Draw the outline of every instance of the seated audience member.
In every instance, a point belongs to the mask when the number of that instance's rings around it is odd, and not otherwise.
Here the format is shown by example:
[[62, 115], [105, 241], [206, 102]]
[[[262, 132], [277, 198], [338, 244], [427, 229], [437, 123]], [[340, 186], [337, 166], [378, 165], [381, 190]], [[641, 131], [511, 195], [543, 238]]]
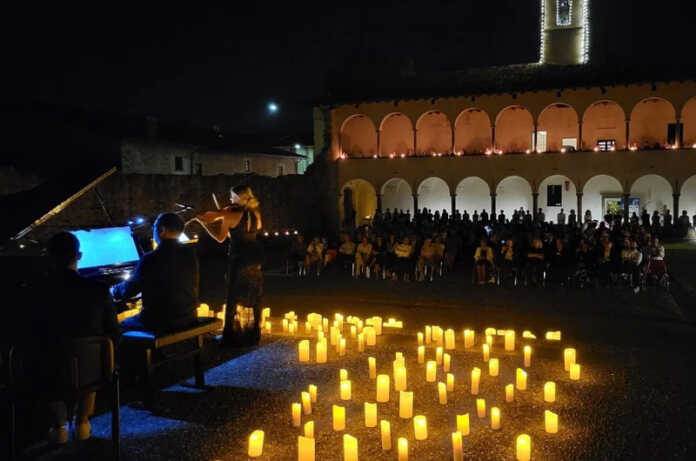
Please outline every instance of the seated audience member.
[[308, 272], [310, 272], [315, 269], [318, 275], [321, 270], [323, 265], [324, 252], [325, 246], [318, 237], [314, 237], [307, 247], [306, 252], [305, 262], [305, 266]]
[[[355, 276], [358, 277], [361, 275], [363, 268], [369, 267], [372, 265], [373, 253], [373, 245], [369, 242], [367, 237], [363, 236], [361, 243], [357, 247], [355, 255]], [[369, 279], [369, 275], [365, 274], [367, 275]]]
[[381, 277], [382, 272], [386, 269], [386, 261], [388, 248], [386, 243], [381, 235], [377, 235], [375, 243], [372, 245], [373, 265], [373, 271], [377, 277]]
[[112, 293], [116, 299], [128, 299], [142, 292], [142, 313], [124, 320], [121, 327], [125, 330], [164, 332], [185, 328], [194, 324], [196, 320], [196, 308], [199, 303], [198, 297], [199, 289], [199, 265], [195, 248], [181, 244], [178, 240], [184, 228], [184, 222], [178, 215], [171, 213], [163, 213], [158, 216], [153, 225], [153, 238], [158, 247], [143, 256], [131, 278], [112, 287]]
[[337, 261], [339, 268], [343, 268], [344, 265], [355, 262], [355, 253], [356, 247], [354, 242], [353, 242], [348, 234], [343, 234], [342, 238], [342, 242], [338, 248]]
[[424, 280], [425, 273], [425, 267], [428, 266], [434, 269], [435, 265], [436, 257], [436, 246], [432, 241], [432, 237], [426, 237], [421, 248], [417, 263], [418, 280], [420, 281]]
[[648, 273], [658, 279], [665, 275], [666, 271], [666, 266], [664, 260], [665, 254], [665, 250], [658, 237], [656, 236], [652, 239], [649, 250], [650, 259], [648, 265]]
[[625, 239], [624, 248], [621, 253], [622, 272], [631, 275], [631, 281], [634, 292], [638, 293], [640, 290], [640, 277], [641, 265], [643, 257], [642, 253], [638, 249], [637, 241]]
[[539, 237], [534, 237], [531, 243], [531, 247], [527, 255], [527, 267], [526, 267], [528, 279], [533, 283], [537, 283], [542, 279], [545, 263], [545, 256], [542, 242]]
[[476, 275], [476, 280], [479, 285], [485, 284], [487, 280], [487, 276], [492, 273], [492, 270], [494, 259], [493, 249], [488, 246], [486, 239], [480, 239], [480, 245], [476, 250], [474, 256]]
[[304, 264], [306, 250], [303, 237], [302, 235], [298, 235], [292, 242], [289, 250], [288, 257], [288, 261], [291, 267], [293, 272], [298, 273], [300, 266]]
[[609, 278], [614, 268], [612, 258], [613, 243], [612, 243], [604, 232], [600, 238], [599, 248], [600, 254], [599, 258], [600, 270], [600, 279], [605, 284], [609, 282]]
[[501, 256], [501, 260], [502, 280], [506, 280], [507, 278], [512, 276], [513, 270], [517, 263], [516, 258], [516, 252], [514, 246], [514, 242], [511, 238], [506, 240], [500, 250]]
[[562, 238], [556, 238], [553, 251], [551, 255], [551, 274], [555, 282], [564, 283], [567, 281], [569, 274], [569, 270], [571, 263], [571, 254], [566, 247], [566, 246]]
[[[38, 355], [34, 365], [38, 367], [38, 387], [46, 389], [48, 393], [55, 392], [54, 388], [59, 378], [57, 365], [61, 360], [60, 353], [62, 341], [92, 336], [109, 336], [117, 344], [119, 333], [119, 327], [113, 303], [107, 286], [99, 282], [81, 277], [77, 271], [77, 263], [82, 256], [77, 238], [72, 233], [62, 232], [52, 237], [48, 245], [48, 253], [55, 267], [42, 288], [39, 323], [38, 328]], [[77, 402], [76, 423], [76, 439], [81, 440], [89, 439], [91, 428], [88, 418], [94, 412], [95, 393], [91, 392]], [[57, 443], [66, 443], [68, 439], [67, 409], [65, 402], [57, 400], [49, 403], [54, 426], [49, 433], [51, 440]]]
[[395, 280], [401, 275], [407, 281], [412, 268], [411, 257], [413, 252], [413, 248], [408, 237], [404, 237], [401, 242], [394, 245], [394, 253], [395, 257], [394, 268], [394, 278]]

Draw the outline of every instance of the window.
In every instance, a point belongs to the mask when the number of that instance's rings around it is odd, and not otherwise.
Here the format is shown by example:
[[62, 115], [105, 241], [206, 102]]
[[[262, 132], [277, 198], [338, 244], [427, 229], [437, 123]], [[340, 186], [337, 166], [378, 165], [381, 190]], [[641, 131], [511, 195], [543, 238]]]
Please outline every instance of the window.
[[562, 185], [547, 185], [547, 207], [562, 207]]
[[[547, 151], [547, 131], [536, 131], [536, 151], [541, 153]], [[532, 136], [532, 146], [534, 146], [534, 133]]]
[[284, 166], [285, 165], [282, 164], [278, 165], [278, 176], [283, 176], [285, 171], [284, 170]]
[[609, 151], [615, 151], [616, 141], [613, 139], [609, 140], [598, 140], [597, 145], [600, 151], [606, 152]]
[[562, 138], [562, 147], [567, 149], [565, 150], [573, 151], [577, 150], [577, 138]]
[[246, 173], [250, 173], [251, 171], [251, 161], [248, 159], [244, 159], [243, 164], [244, 172]]
[[557, 18], [556, 22], [557, 26], [567, 26], [571, 25], [572, 19], [572, 0], [557, 0]]
[[183, 172], [183, 157], [179, 156], [175, 156], [174, 161], [174, 171], [177, 172]]

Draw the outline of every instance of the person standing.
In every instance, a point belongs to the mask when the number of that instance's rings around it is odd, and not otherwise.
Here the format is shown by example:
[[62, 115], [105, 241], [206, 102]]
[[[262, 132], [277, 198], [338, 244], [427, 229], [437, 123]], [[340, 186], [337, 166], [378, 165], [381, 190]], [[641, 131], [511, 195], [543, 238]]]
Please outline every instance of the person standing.
[[557, 219], [557, 224], [563, 226], [565, 225], [566, 221], [566, 216], [564, 212], [564, 211], [563, 207], [559, 213], [558, 212]]

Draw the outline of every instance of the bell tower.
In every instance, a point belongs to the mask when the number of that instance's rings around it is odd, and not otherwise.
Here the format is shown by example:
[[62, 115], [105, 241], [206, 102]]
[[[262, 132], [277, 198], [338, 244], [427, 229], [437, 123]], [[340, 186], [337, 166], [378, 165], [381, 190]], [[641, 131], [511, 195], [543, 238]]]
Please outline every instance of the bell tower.
[[541, 0], [541, 26], [540, 49], [540, 64], [568, 65], [584, 64], [589, 62], [590, 42], [590, 0]]

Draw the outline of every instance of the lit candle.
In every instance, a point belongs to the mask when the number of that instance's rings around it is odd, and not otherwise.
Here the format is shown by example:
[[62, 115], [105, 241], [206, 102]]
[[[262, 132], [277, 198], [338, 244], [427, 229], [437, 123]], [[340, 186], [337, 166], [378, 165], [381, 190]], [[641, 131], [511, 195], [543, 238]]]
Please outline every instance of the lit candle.
[[486, 344], [491, 348], [493, 347], [494, 339], [494, 335], [491, 335], [487, 334], [486, 337]]
[[405, 367], [400, 367], [396, 369], [394, 380], [395, 382], [394, 387], [395, 391], [401, 391], [406, 390], [407, 386], [407, 373]]
[[304, 437], [309, 438], [314, 438], [314, 421], [310, 421], [304, 424]]
[[382, 323], [383, 319], [382, 318], [378, 316], [374, 316], [371, 320], [372, 320], [372, 325], [375, 331], [376, 336], [377, 335], [382, 335]]
[[496, 358], [491, 358], [489, 361], [489, 375], [495, 377], [499, 375], [499, 360]]
[[490, 357], [490, 346], [487, 344], [483, 344], [482, 346], [482, 350], [483, 358], [484, 362], [488, 362]]
[[339, 372], [339, 381], [343, 381], [348, 380], [348, 371], [345, 369], [340, 369]]
[[256, 430], [252, 432], [249, 438], [248, 447], [248, 456], [253, 458], [261, 456], [263, 451], [264, 437], [264, 430]]
[[358, 334], [358, 351], [360, 352], [364, 352], [365, 348], [365, 341], [364, 332], [363, 334], [362, 332]]
[[377, 423], [377, 411], [378, 407], [376, 403], [364, 402], [364, 411], [365, 427], [376, 427]]
[[298, 461], [315, 461], [315, 442], [314, 438], [309, 438], [301, 436], [298, 436]]
[[545, 336], [546, 340], [553, 341], [560, 341], [561, 339], [561, 332], [560, 330], [558, 331], [547, 331]]
[[527, 373], [523, 370], [521, 368], [517, 368], [516, 373], [516, 388], [519, 390], [526, 390], [527, 388]]
[[332, 410], [333, 408], [333, 431], [341, 431], [345, 430], [345, 407], [336, 405], [333, 405]]
[[305, 415], [308, 415], [312, 413], [311, 397], [309, 393], [310, 392], [302, 392], [301, 395], [303, 410]]
[[566, 348], [564, 351], [564, 367], [565, 371], [569, 371], [570, 370], [570, 366], [576, 362], [576, 350], [573, 348]]
[[271, 334], [272, 326], [271, 322], [270, 321], [266, 321], [265, 324], [265, 330], [267, 334]]
[[309, 334], [310, 333], [311, 333], [312, 326], [310, 322], [308, 321], [306, 321], [305, 324], [305, 333]]
[[554, 382], [550, 381], [545, 383], [544, 388], [544, 401], [547, 402], [551, 403], [555, 402], [556, 398], [556, 386]]
[[355, 325], [351, 325], [350, 330], [350, 332], [351, 338], [355, 339], [357, 336], [357, 328]]
[[339, 341], [339, 356], [345, 356], [346, 350], [346, 339], [344, 338], [340, 338]]
[[297, 323], [293, 321], [288, 323], [288, 332], [293, 335], [296, 333], [297, 327]]
[[446, 377], [447, 383], [447, 391], [449, 392], [453, 392], [454, 390], [454, 383], [455, 381], [454, 376], [452, 373], [448, 373]]
[[456, 461], [463, 461], [462, 436], [462, 432], [454, 432], [452, 434], [452, 438], [453, 460]]
[[457, 415], [457, 431], [463, 435], [469, 435], [470, 431], [469, 413], [461, 415]]
[[340, 382], [340, 399], [343, 400], [351, 400], [352, 389], [351, 382], [350, 380], [344, 380]]
[[209, 307], [207, 304], [203, 303], [198, 306], [197, 308], [197, 317], [208, 317], [209, 315]]
[[470, 348], [474, 346], [475, 342], [475, 333], [473, 330], [465, 329], [464, 332], [465, 348]]
[[413, 414], [413, 392], [407, 391], [400, 391], [399, 396], [400, 396], [399, 409], [399, 417], [403, 419], [408, 419], [412, 418]]
[[522, 434], [517, 437], [516, 448], [516, 455], [517, 461], [529, 461], [531, 458], [531, 440], [529, 435], [525, 434]]
[[527, 330], [524, 330], [522, 336], [523, 338], [530, 339], [536, 339], [536, 335], [535, 335], [531, 332]]
[[317, 363], [326, 363], [327, 361], [327, 344], [325, 339], [317, 342], [316, 347], [316, 359]]
[[443, 331], [441, 327], [437, 326], [433, 326], [432, 329], [432, 341], [436, 343], [438, 345], [442, 345], [443, 339]]
[[418, 332], [417, 335], [418, 341], [418, 345], [420, 346], [424, 345], [424, 335], [422, 332]]
[[377, 402], [382, 403], [389, 401], [390, 385], [390, 380], [389, 375], [382, 374], [377, 376], [377, 393], [376, 398]]
[[380, 422], [381, 440], [382, 450], [386, 451], [391, 450], [391, 436], [390, 425], [389, 421], [385, 420], [381, 420]]
[[292, 403], [291, 410], [292, 408], [292, 416], [293, 426], [295, 427], [299, 427], [301, 423], [301, 421], [302, 405], [299, 403]]
[[554, 434], [558, 432], [558, 415], [555, 413], [545, 409], [544, 416], [545, 414], [545, 431], [548, 433]]
[[481, 370], [477, 367], [476, 367], [472, 369], [471, 376], [471, 391], [472, 395], [477, 395], [479, 392], [479, 386]]
[[439, 382], [438, 385], [439, 402], [442, 406], [447, 404], [447, 392], [446, 383], [442, 382]]
[[485, 399], [481, 398], [477, 398], [476, 401], [477, 410], [477, 414], [479, 418], [485, 418], [486, 414], [486, 403]]
[[443, 357], [443, 348], [440, 346], [439, 345], [436, 349], [436, 359], [437, 365], [442, 365]]
[[284, 319], [283, 318], [282, 323], [283, 332], [288, 332], [289, 326], [288, 319]]
[[309, 340], [301, 340], [298, 345], [298, 349], [299, 361], [302, 362], [308, 362], [310, 357], [309, 350], [310, 345]]
[[432, 330], [431, 326], [426, 326], [425, 329], [425, 343], [429, 345], [432, 341]]
[[525, 345], [523, 350], [524, 352], [524, 367], [528, 368], [529, 367], [531, 366], [531, 360], [532, 350], [530, 346], [529, 345]]
[[423, 440], [427, 439], [428, 434], [427, 429], [427, 420], [425, 416], [421, 415], [418, 415], [413, 418], [415, 435], [415, 440]]
[[570, 379], [573, 380], [579, 380], [580, 378], [580, 373], [581, 369], [580, 364], [576, 363], [573, 363], [570, 368]]
[[424, 363], [425, 359], [425, 346], [421, 345], [419, 346], [418, 347], [418, 363]]
[[455, 333], [453, 329], [447, 329], [445, 332], [445, 349], [450, 350], [454, 350], [455, 348]]
[[402, 437], [398, 439], [398, 461], [408, 461], [408, 453], [409, 455], [408, 447], [408, 443], [407, 439]]
[[310, 395], [311, 401], [313, 403], [315, 403], [317, 400], [317, 386], [315, 385], [310, 384], [308, 387], [308, 391]]
[[514, 401], [514, 386], [513, 384], [509, 384], [505, 386], [505, 396], [506, 402], [510, 402]]
[[376, 378], [376, 359], [373, 357], [368, 357], [369, 372], [369, 376], [372, 380]]
[[358, 461], [358, 443], [356, 438], [348, 434], [344, 434], [343, 438], [344, 452], [344, 461]]
[[510, 351], [515, 351], [515, 331], [513, 330], [506, 330], [505, 333], [505, 351], [511, 352]]
[[339, 332], [338, 328], [334, 327], [333, 325], [330, 329], [330, 343], [332, 346], [336, 346], [338, 344]]
[[263, 322], [270, 317], [271, 313], [271, 309], [268, 307], [262, 309], [261, 320]]
[[499, 430], [501, 426], [500, 416], [500, 412], [499, 408], [495, 407], [492, 407], [490, 412], [491, 416], [491, 428], [494, 430]]
[[329, 322], [328, 318], [322, 318], [322, 330], [324, 331], [328, 331], [329, 327]]
[[435, 382], [436, 380], [436, 368], [437, 366], [435, 361], [428, 361], [426, 365], [426, 381], [429, 382]]
[[375, 346], [376, 344], [376, 335], [374, 327], [365, 327], [363, 331], [363, 332], [365, 336], [366, 345], [369, 346]]
[[444, 354], [443, 355], [443, 371], [445, 372], [449, 372], [451, 367], [451, 358], [450, 354], [446, 353]]
[[489, 327], [485, 329], [485, 335], [488, 336], [495, 336], [497, 332], [496, 328], [490, 327]]

